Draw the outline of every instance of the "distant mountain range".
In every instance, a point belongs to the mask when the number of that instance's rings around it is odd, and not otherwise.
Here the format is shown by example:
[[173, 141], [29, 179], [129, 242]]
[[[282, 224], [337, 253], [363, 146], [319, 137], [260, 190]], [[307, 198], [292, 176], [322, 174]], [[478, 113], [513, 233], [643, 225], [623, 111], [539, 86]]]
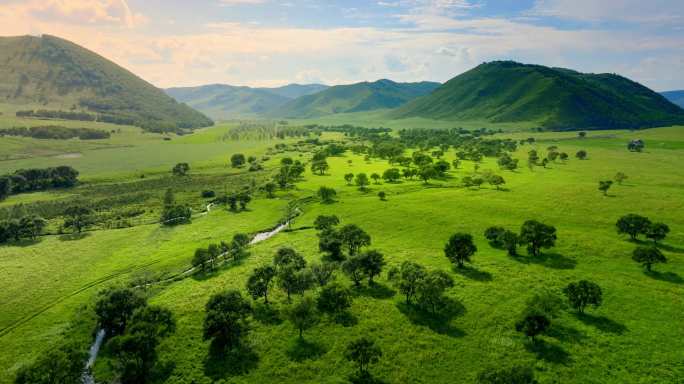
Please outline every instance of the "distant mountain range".
[[684, 108], [684, 90], [678, 90], [676, 91], [671, 91], [661, 92], [662, 95], [673, 103], [676, 104], [682, 108]]
[[84, 111], [106, 117], [108, 121], [124, 122], [155, 131], [170, 131], [208, 126], [214, 123], [209, 118], [189, 107], [176, 101], [157, 88], [112, 62], [84, 48], [65, 40], [44, 34], [42, 37], [25, 36], [17, 37], [0, 37], [0, 102], [33, 108], [73, 111]]
[[217, 120], [223, 120], [242, 117], [255, 118], [268, 113], [296, 98], [322, 91], [329, 87], [319, 84], [292, 84], [275, 88], [255, 88], [243, 86], [235, 86], [218, 84], [193, 87], [180, 87], [166, 89], [166, 93], [180, 102], [183, 102]]
[[508, 61], [497, 61], [483, 64], [452, 79], [429, 95], [415, 100], [391, 112], [388, 117], [397, 118], [420, 117], [435, 119], [460, 120], [485, 120], [493, 122], [533, 121], [548, 129], [565, 130], [580, 129], [640, 128], [684, 123], [684, 111], [661, 95], [635, 82], [615, 74], [586, 74], [566, 69], [524, 64]]

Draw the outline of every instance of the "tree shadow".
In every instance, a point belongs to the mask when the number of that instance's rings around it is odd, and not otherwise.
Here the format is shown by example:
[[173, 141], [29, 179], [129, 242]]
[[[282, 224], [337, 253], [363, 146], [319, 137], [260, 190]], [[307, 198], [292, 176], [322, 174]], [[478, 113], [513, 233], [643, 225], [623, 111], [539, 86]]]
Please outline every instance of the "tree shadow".
[[22, 239], [18, 241], [8, 242], [4, 244], [0, 243], [0, 247], [2, 245], [17, 247], [23, 248], [25, 247], [29, 247], [37, 244], [43, 241], [39, 238], [34, 238], [36, 239]]
[[375, 282], [373, 284], [366, 286], [356, 287], [353, 291], [359, 295], [370, 297], [376, 299], [388, 299], [393, 297], [397, 294], [394, 290], [385, 285]]
[[84, 232], [80, 233], [73, 233], [60, 235], [58, 238], [61, 241], [75, 241], [83, 239], [90, 236], [91, 234], [87, 232]]
[[451, 321], [455, 318], [464, 314], [466, 310], [464, 306], [456, 300], [449, 298], [445, 298], [442, 307], [434, 313], [426, 310], [416, 305], [408, 305], [404, 302], [398, 303], [397, 307], [401, 313], [405, 315], [411, 323], [429, 328], [434, 332], [455, 338], [466, 336], [465, 332], [451, 325]]
[[266, 325], [276, 325], [280, 324], [284, 321], [280, 316], [279, 310], [271, 305], [267, 305], [263, 303], [259, 302], [254, 305], [253, 318], [259, 322]]
[[603, 316], [597, 316], [584, 313], [586, 314], [577, 314], [577, 319], [587, 325], [591, 325], [601, 331], [621, 335], [628, 331], [628, 328], [622, 324]]
[[669, 252], [676, 253], [684, 253], [684, 248], [682, 248], [666, 244], [662, 243], [658, 243], [657, 246], [659, 248]]
[[570, 354], [563, 348], [557, 345], [546, 342], [546, 341], [537, 339], [535, 342], [529, 342], [525, 344], [526, 350], [536, 355], [538, 359], [551, 363], [567, 365], [572, 362]]
[[529, 263], [538, 264], [549, 268], [558, 269], [574, 269], [577, 263], [576, 260], [569, 258], [557, 253], [541, 253], [537, 256], [530, 255], [526, 257], [514, 257], [511, 259], [524, 263]]
[[324, 345], [316, 342], [310, 342], [303, 338], [297, 338], [290, 348], [286, 352], [286, 353], [290, 359], [297, 362], [301, 362], [307, 360], [314, 360], [328, 352]]
[[246, 374], [258, 365], [259, 358], [256, 352], [250, 346], [242, 345], [232, 350], [225, 351], [214, 343], [213, 341], [210, 346], [209, 352], [203, 362], [204, 370], [204, 374], [215, 381], [228, 377], [242, 375]]
[[350, 383], [355, 384], [384, 384], [385, 382], [380, 379], [374, 377], [368, 372], [364, 372], [360, 373], [356, 371], [354, 374], [350, 375], [348, 379], [349, 379]]
[[479, 270], [475, 268], [471, 267], [467, 267], [461, 268], [454, 267], [452, 268], [454, 272], [472, 280], [483, 282], [488, 282], [493, 280], [492, 274], [486, 271]]
[[345, 327], [350, 327], [355, 326], [358, 322], [358, 318], [354, 314], [349, 311], [343, 311], [332, 316], [332, 320], [336, 323]]
[[585, 339], [586, 339], [586, 334], [574, 328], [568, 327], [558, 324], [553, 324], [550, 328], [545, 334], [558, 340], [562, 342], [569, 342], [578, 343]]
[[679, 285], [684, 284], [684, 280], [681, 276], [676, 273], [672, 272], [662, 272], [651, 270], [653, 271], [645, 271], [644, 274], [656, 280], [663, 281]]

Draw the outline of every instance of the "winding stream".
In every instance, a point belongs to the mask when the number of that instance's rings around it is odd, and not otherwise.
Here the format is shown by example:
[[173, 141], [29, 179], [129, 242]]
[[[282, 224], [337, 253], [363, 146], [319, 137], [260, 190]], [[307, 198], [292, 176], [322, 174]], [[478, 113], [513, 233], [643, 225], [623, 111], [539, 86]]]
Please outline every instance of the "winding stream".
[[[89, 350], [89, 357], [83, 372], [82, 381], [83, 384], [95, 384], [94, 376], [92, 374], [92, 368], [94, 364], [105, 337], [105, 329], [98, 329], [95, 339]], [[264, 241], [274, 236], [289, 226], [289, 222], [286, 222], [279, 225], [270, 231], [257, 233], [249, 243], [251, 245]], [[182, 273], [185, 274], [192, 272], [196, 268], [192, 268]], [[209, 212], [212, 204], [207, 205], [207, 211], [205, 214]]]

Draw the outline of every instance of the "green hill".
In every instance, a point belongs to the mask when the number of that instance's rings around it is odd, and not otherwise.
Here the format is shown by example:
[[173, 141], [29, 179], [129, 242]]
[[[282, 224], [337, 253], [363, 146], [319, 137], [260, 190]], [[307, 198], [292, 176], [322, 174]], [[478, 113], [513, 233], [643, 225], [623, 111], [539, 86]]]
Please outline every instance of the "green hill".
[[110, 61], [84, 48], [65, 40], [52, 36], [44, 35], [40, 37], [27, 36], [15, 37], [0, 37], [0, 102], [14, 105], [18, 108], [24, 106], [49, 110], [82, 111], [104, 116], [104, 120], [135, 125], [154, 131], [171, 131], [209, 126], [213, 123], [209, 118], [185, 105], [178, 103], [164, 92]]
[[486, 120], [497, 122], [533, 121], [548, 129], [570, 130], [575, 129], [637, 128], [667, 125], [684, 122], [684, 111], [657, 93], [635, 82], [615, 74], [586, 74], [566, 69], [529, 65], [508, 61], [498, 61], [483, 64], [450, 80], [428, 96], [416, 100], [390, 113], [393, 118], [421, 117], [452, 120]]
[[235, 86], [216, 84], [203, 86], [174, 88], [167, 89], [166, 93], [180, 102], [186, 103], [214, 119], [221, 120], [239, 117], [257, 117], [272, 111], [293, 99], [302, 96], [318, 92], [326, 88], [326, 85], [314, 84], [303, 85], [293, 84], [275, 88], [255, 88], [243, 86]]
[[679, 90], [677, 91], [673, 91], [661, 92], [661, 96], [662, 95], [670, 101], [675, 104], [681, 107], [682, 108], [684, 108], [684, 90]]
[[393, 108], [400, 106], [411, 100], [429, 94], [441, 84], [430, 82], [408, 83], [398, 83], [388, 80], [379, 80], [375, 82], [365, 82], [348, 85], [340, 85], [331, 87], [315, 94], [304, 96], [287, 103], [274, 111], [271, 115], [276, 117], [291, 118], [310, 118], [339, 113], [348, 113]]

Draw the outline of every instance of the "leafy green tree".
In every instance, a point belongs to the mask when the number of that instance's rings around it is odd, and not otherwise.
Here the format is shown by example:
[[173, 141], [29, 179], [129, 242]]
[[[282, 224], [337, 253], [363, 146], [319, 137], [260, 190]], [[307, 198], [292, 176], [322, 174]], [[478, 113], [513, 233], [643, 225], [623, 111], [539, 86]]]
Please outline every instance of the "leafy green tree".
[[254, 300], [255, 300], [263, 296], [265, 305], [268, 305], [268, 293], [272, 282], [276, 275], [276, 269], [269, 265], [255, 268], [249, 277], [246, 284], [247, 290]]
[[504, 249], [506, 249], [509, 256], [517, 256], [517, 246], [520, 242], [519, 235], [509, 230], [505, 230], [499, 237], [499, 241]]
[[499, 156], [499, 157], [497, 161], [498, 166], [503, 170], [510, 170], [512, 171], [518, 168], [518, 159], [513, 159], [509, 153], [505, 152]]
[[613, 181], [611, 180], [607, 180], [605, 181], [599, 181], [599, 184], [598, 189], [602, 192], [604, 196], [608, 196], [607, 195], [608, 190], [612, 187]]
[[401, 173], [399, 169], [395, 168], [390, 168], [386, 170], [383, 173], [382, 177], [386, 182], [393, 183], [397, 181], [401, 178]]
[[386, 192], [382, 191], [380, 191], [379, 193], [378, 191], [378, 196], [381, 201], [385, 201], [386, 199]]
[[93, 211], [89, 208], [79, 205], [75, 205], [67, 208], [64, 213], [65, 217], [64, 223], [64, 227], [73, 229], [75, 232], [80, 233], [85, 229], [94, 224]]
[[501, 237], [506, 230], [502, 227], [498, 226], [493, 226], [486, 229], [484, 233], [485, 238], [486, 238], [491, 246], [495, 248], [501, 248], [503, 245], [501, 241]]
[[4, 200], [6, 198], [11, 194], [12, 188], [11, 179], [8, 177], [0, 177], [0, 201]]
[[212, 340], [215, 346], [222, 349], [227, 349], [231, 350], [239, 345], [243, 337], [249, 333], [248, 316], [253, 312], [250, 303], [236, 290], [228, 290], [211, 296], [205, 307], [206, 316], [204, 321], [203, 330], [203, 336], [205, 340]]
[[28, 238], [33, 240], [37, 238], [43, 231], [47, 224], [46, 220], [36, 215], [22, 217], [19, 221], [19, 231], [21, 237]]
[[487, 182], [498, 190], [500, 190], [501, 185], [503, 185], [506, 183], [503, 177], [499, 175], [492, 175], [487, 178]]
[[404, 261], [401, 266], [398, 273], [398, 280], [396, 284], [398, 288], [405, 296], [407, 305], [411, 305], [411, 301], [416, 295], [419, 287], [426, 275], [425, 268], [418, 264], [410, 261]]
[[233, 237], [229, 246], [229, 252], [230, 254], [236, 262], [241, 259], [249, 255], [247, 249], [252, 238], [248, 235], [243, 233], [236, 233]]
[[519, 240], [520, 244], [527, 244], [528, 253], [534, 256], [539, 256], [542, 248], [550, 248], [554, 246], [557, 238], [556, 233], [556, 228], [552, 226], [544, 224], [534, 220], [528, 220], [522, 225]]
[[569, 155], [567, 153], [563, 152], [562, 151], [559, 155], [559, 159], [564, 162], [569, 158]]
[[522, 319], [516, 323], [516, 331], [521, 332], [531, 339], [533, 343], [536, 341], [536, 336], [545, 333], [551, 325], [551, 321], [546, 315], [542, 314], [528, 314], [524, 315]]
[[269, 182], [265, 184], [263, 188], [266, 193], [268, 198], [274, 198], [275, 196], [274, 192], [275, 193], [277, 186], [276, 184], [272, 182]]
[[352, 303], [352, 295], [348, 288], [344, 287], [338, 283], [331, 283], [322, 288], [317, 299], [317, 308], [322, 312], [323, 312], [335, 315], [343, 312], [350, 308]]
[[318, 160], [312, 161], [311, 168], [311, 169], [313, 173], [317, 173], [322, 176], [329, 169], [329, 165], [325, 159], [320, 159], [322, 160]]
[[371, 236], [355, 224], [348, 224], [341, 228], [339, 232], [340, 237], [343, 243], [347, 248], [350, 255], [356, 254], [362, 247], [371, 245]]
[[372, 173], [370, 177], [371, 177], [375, 184], [379, 184], [379, 179], [380, 181], [381, 177], [378, 173]]
[[84, 365], [87, 358], [87, 353], [77, 346], [70, 344], [51, 348], [39, 356], [34, 362], [19, 369], [14, 380], [14, 384], [49, 384], [72, 383], [80, 383], [82, 379]]
[[362, 280], [366, 277], [365, 272], [364, 266], [362, 262], [362, 255], [353, 255], [348, 258], [343, 262], [341, 266], [342, 270], [354, 283], [355, 287], [360, 287]]
[[280, 247], [276, 252], [274, 259], [274, 264], [277, 270], [289, 266], [293, 266], [297, 271], [306, 267], [306, 260], [298, 252], [291, 248], [287, 247]]
[[354, 179], [354, 174], [352, 173], [348, 173], [344, 175], [344, 178], [347, 183], [347, 185], [351, 185], [351, 184]]
[[616, 182], [620, 185], [629, 177], [624, 173], [622, 172], [617, 172], [614, 178]]
[[667, 261], [666, 257], [662, 253], [661, 251], [654, 246], [652, 247], [648, 247], [640, 246], [635, 249], [633, 253], [632, 259], [637, 262], [642, 264], [648, 272], [651, 272], [653, 264], [662, 263], [666, 263]]
[[245, 155], [240, 153], [237, 153], [232, 155], [230, 161], [231, 161], [231, 165], [233, 168], [237, 168], [241, 167], [245, 164], [246, 160]]
[[471, 262], [471, 257], [476, 253], [477, 249], [470, 234], [460, 233], [456, 233], [450, 237], [444, 249], [445, 256], [453, 263], [457, 264], [458, 268], [462, 268], [464, 266], [464, 262]]
[[645, 236], [650, 239], [656, 244], [660, 241], [664, 240], [670, 231], [670, 227], [663, 223], [651, 223], [646, 231]]
[[247, 192], [242, 192], [237, 195], [237, 201], [238, 201], [240, 205], [240, 209], [244, 211], [247, 207], [247, 205], [251, 200], [252, 199], [249, 193]]
[[167, 226], [173, 226], [190, 222], [192, 214], [191, 208], [183, 205], [175, 205], [164, 210], [162, 214], [161, 220], [161, 224]]
[[336, 191], [334, 189], [329, 187], [321, 186], [318, 191], [317, 194], [319, 198], [320, 198], [322, 203], [326, 204], [330, 204], [334, 202], [335, 201], [334, 199], [336, 195]]
[[385, 263], [383, 254], [378, 251], [374, 250], [370, 250], [365, 252], [364, 252], [359, 255], [359, 261], [364, 274], [368, 277], [368, 284], [372, 286], [374, 277], [380, 274]]
[[198, 268], [203, 272], [207, 270], [210, 264], [210, 257], [207, 249], [201, 248], [197, 248], [191, 262], [192, 266]]
[[283, 157], [281, 160], [281, 165], [285, 165], [288, 166], [293, 164], [293, 159], [289, 157]]
[[101, 328], [105, 329], [110, 335], [118, 335], [123, 334], [126, 329], [127, 324], [136, 309], [146, 306], [146, 301], [142, 296], [132, 289], [126, 288], [110, 288], [99, 293], [95, 307], [95, 311]]
[[310, 269], [318, 285], [322, 287], [327, 285], [330, 282], [334, 275], [334, 273], [337, 268], [337, 264], [333, 262], [324, 262], [322, 263], [315, 263], [310, 266]]
[[571, 306], [580, 313], [584, 313], [585, 308], [589, 305], [596, 307], [600, 306], [602, 302], [602, 291], [598, 284], [585, 280], [578, 281], [580, 282], [571, 283], [562, 290], [564, 292]]
[[330, 228], [331, 229], [324, 229], [319, 235], [319, 251], [326, 253], [331, 260], [340, 261], [344, 259], [344, 256], [342, 250], [343, 245], [343, 240], [340, 234], [340, 232], [334, 229]]
[[323, 231], [332, 229], [332, 228], [340, 223], [339, 218], [335, 215], [325, 216], [327, 215], [318, 215], [314, 222], [314, 226], [316, 230]]
[[357, 366], [359, 375], [364, 377], [368, 375], [368, 370], [371, 365], [377, 363], [382, 356], [382, 352], [372, 339], [363, 337], [351, 342], [347, 347], [345, 353], [345, 358], [349, 361], [354, 362]]
[[651, 225], [651, 221], [647, 218], [636, 214], [627, 214], [619, 219], [616, 223], [618, 234], [629, 234], [631, 240], [635, 241], [639, 234], [645, 234], [648, 230]]
[[484, 371], [478, 374], [477, 381], [478, 384], [538, 384], [538, 381], [534, 377], [534, 372], [532, 368], [527, 366], [511, 366], [513, 367], [497, 368]]
[[531, 171], [535, 165], [538, 165], [540, 159], [538, 154], [536, 150], [530, 150], [528, 153], [528, 160], [527, 158], [528, 167], [529, 167]]
[[368, 184], [369, 186], [369, 181], [368, 176], [364, 173], [360, 173], [355, 176], [355, 184], [360, 188], [358, 189], [365, 190], [367, 186]]
[[444, 294], [447, 289], [454, 286], [454, 281], [448, 273], [440, 270], [434, 270], [427, 273], [420, 281], [417, 288], [417, 295], [418, 301], [423, 307], [427, 309], [433, 314], [437, 314], [438, 307], [442, 305], [444, 301]]
[[588, 154], [586, 150], [580, 150], [576, 153], [576, 157], [581, 160], [585, 160], [587, 158]]
[[303, 340], [303, 331], [312, 327], [320, 321], [320, 317], [315, 302], [311, 297], [305, 296], [297, 303], [287, 310], [285, 314], [287, 318], [299, 332], [299, 338]]
[[459, 169], [459, 167], [461, 162], [462, 161], [458, 159], [454, 159], [452, 162], [452, 165], [454, 169]]
[[433, 167], [437, 173], [438, 176], [443, 177], [444, 177], [451, 167], [449, 163], [444, 160], [440, 160], [435, 163]]
[[438, 173], [434, 166], [430, 165], [425, 165], [427, 166], [423, 166], [418, 172], [418, 175], [422, 181], [426, 184], [428, 184], [429, 180], [437, 177]]
[[418, 174], [418, 170], [413, 168], [404, 168], [402, 172], [403, 177], [407, 179], [411, 179], [411, 180]]
[[174, 166], [172, 170], [172, 174], [175, 176], [186, 176], [190, 169], [190, 167], [188, 163], [179, 163]]

